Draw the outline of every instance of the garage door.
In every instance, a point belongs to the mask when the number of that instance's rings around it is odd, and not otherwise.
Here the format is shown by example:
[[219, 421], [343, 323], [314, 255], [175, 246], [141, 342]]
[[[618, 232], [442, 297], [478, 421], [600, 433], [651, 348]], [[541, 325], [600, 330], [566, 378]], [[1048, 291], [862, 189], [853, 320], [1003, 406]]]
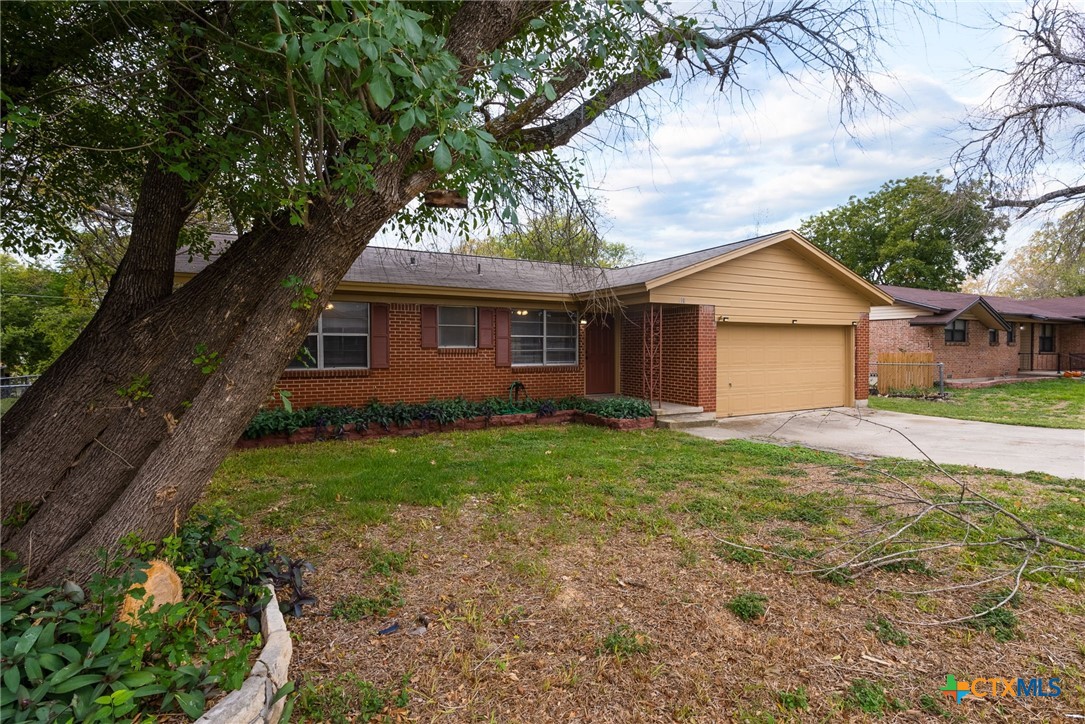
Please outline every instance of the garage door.
[[850, 397], [847, 328], [834, 326], [747, 325], [724, 323], [717, 328], [717, 416], [721, 417], [846, 405]]

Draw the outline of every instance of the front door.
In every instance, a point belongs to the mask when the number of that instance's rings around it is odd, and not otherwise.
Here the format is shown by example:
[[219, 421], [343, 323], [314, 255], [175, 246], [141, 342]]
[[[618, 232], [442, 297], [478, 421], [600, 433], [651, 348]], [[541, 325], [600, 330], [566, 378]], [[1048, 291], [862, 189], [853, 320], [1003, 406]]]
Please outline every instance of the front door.
[[585, 331], [585, 394], [609, 394], [615, 392], [615, 351], [614, 346], [615, 330], [612, 317], [608, 315], [599, 315], [592, 318]]

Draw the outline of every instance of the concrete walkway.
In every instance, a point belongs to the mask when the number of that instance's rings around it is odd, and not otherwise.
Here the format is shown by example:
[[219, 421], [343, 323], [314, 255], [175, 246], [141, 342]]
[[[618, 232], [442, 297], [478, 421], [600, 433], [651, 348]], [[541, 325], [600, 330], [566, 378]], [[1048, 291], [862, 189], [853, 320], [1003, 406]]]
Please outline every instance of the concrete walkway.
[[834, 408], [794, 413], [782, 413], [723, 419], [714, 427], [687, 429], [690, 434], [716, 440], [742, 438], [772, 442], [797, 443], [812, 448], [842, 453], [859, 458], [886, 457], [924, 459], [917, 446], [938, 463], [970, 465], [1019, 472], [1037, 471], [1065, 478], [1085, 478], [1085, 431], [1018, 426], [923, 416], [861, 408]]

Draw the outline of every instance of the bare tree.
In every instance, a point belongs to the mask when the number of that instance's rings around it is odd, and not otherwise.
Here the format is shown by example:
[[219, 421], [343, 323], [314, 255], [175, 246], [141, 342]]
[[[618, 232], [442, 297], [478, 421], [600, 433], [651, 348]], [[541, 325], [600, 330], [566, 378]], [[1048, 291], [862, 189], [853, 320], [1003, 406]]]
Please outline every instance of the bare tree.
[[994, 208], [1018, 208], [1020, 217], [1039, 207], [1085, 203], [1085, 13], [1079, 7], [1054, 0], [1033, 0], [1030, 10], [1020, 23], [1004, 26], [1017, 35], [1022, 51], [1013, 68], [1002, 72], [1006, 78], [969, 125], [974, 137], [959, 153], [957, 160], [964, 174], [996, 179], [998, 192], [989, 204]]

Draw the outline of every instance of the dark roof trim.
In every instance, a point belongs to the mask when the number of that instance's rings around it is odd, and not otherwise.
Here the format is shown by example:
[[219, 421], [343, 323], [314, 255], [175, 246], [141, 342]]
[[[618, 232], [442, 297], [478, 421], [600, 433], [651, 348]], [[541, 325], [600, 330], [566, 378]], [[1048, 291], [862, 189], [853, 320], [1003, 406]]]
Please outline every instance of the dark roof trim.
[[972, 303], [950, 311], [937, 315], [913, 318], [910, 322], [911, 326], [943, 326], [955, 320], [965, 313], [978, 306], [981, 313], [976, 316], [985, 316], [991, 321], [1005, 330], [1011, 329], [1011, 324], [1001, 315], [982, 297], [976, 297]]

